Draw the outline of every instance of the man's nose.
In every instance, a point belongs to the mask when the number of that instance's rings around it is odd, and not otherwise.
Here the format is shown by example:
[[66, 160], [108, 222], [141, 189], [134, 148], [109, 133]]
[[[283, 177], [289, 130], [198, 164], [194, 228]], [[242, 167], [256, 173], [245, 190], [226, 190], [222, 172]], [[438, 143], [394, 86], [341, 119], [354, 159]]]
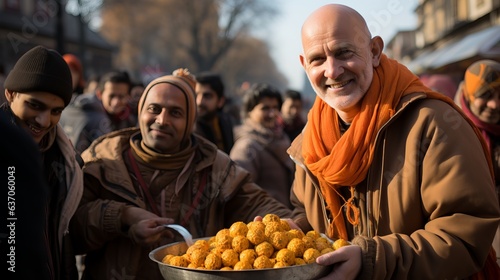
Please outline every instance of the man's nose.
[[44, 111], [37, 115], [37, 116], [35, 119], [38, 125], [43, 128], [46, 128], [50, 126], [51, 116], [50, 111], [46, 110], [48, 111]]
[[331, 56], [328, 56], [326, 61], [325, 64], [326, 69], [325, 70], [325, 77], [332, 79], [337, 79], [340, 75], [344, 73], [344, 66], [342, 61]]
[[156, 118], [155, 122], [161, 125], [166, 125], [170, 123], [170, 118], [168, 114], [167, 110], [163, 109], [161, 113], [156, 116]]
[[500, 108], [500, 92], [497, 92], [492, 95], [492, 96], [493, 97], [488, 100], [487, 105], [488, 107], [496, 110]]

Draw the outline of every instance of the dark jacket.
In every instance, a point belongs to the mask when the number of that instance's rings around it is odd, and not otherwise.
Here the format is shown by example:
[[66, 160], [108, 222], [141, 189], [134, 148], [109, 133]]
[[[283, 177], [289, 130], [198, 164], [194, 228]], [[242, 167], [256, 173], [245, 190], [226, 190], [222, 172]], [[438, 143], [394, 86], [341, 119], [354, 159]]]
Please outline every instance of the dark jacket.
[[[0, 165], [3, 172], [1, 179], [6, 184], [2, 194], [2, 200], [10, 211], [1, 211], [8, 216], [2, 216], [8, 227], [1, 227], [0, 242], [6, 250], [1, 252], [7, 259], [4, 275], [9, 279], [39, 279], [44, 280], [53, 278], [53, 272], [50, 268], [51, 263], [48, 257], [50, 251], [45, 234], [47, 229], [45, 207], [46, 209], [47, 187], [42, 174], [41, 154], [31, 136], [10, 121], [7, 113], [0, 109], [0, 130], [4, 133], [4, 137], [0, 137], [1, 158]], [[10, 239], [11, 232], [15, 234]]]
[[[33, 196], [43, 201], [33, 204], [34, 210], [29, 204], [30, 211], [35, 211], [36, 207], [42, 206], [43, 210], [34, 215], [40, 215], [44, 222], [44, 246], [47, 250], [43, 261], [49, 274], [49, 279], [78, 279], [75, 261], [75, 257], [69, 235], [69, 221], [75, 212], [83, 191], [83, 174], [78, 161], [79, 157], [61, 127], [57, 125], [51, 133], [55, 134], [53, 143], [50, 148], [42, 153], [34, 153], [27, 158], [32, 158], [33, 164], [37, 164], [37, 158], [41, 157], [41, 172], [42, 179], [30, 186], [46, 190], [38, 196]], [[10, 108], [4, 104], [2, 109], [9, 114], [10, 123], [14, 123]], [[39, 232], [30, 229], [28, 232], [34, 234], [33, 238], [37, 240]], [[38, 172], [33, 170], [33, 179], [36, 179]], [[20, 171], [19, 177], [25, 172]], [[34, 227], [39, 227], [35, 221]], [[22, 270], [27, 267], [17, 267]], [[42, 276], [45, 269], [40, 272]], [[43, 246], [39, 244], [39, 249]]]
[[109, 132], [124, 128], [136, 126], [137, 121], [133, 115], [128, 113], [124, 115], [123, 119], [115, 118], [108, 115], [103, 106], [101, 101], [93, 94], [82, 94], [75, 97], [63, 112], [60, 120], [60, 124], [78, 152], [81, 153], [97, 138]]
[[80, 153], [84, 151], [92, 142], [100, 136], [105, 134], [111, 132], [111, 122], [104, 109], [100, 100], [99, 101], [95, 95], [82, 94], [75, 97], [75, 99], [67, 106], [63, 112], [60, 120], [60, 124], [71, 141], [76, 150]]
[[[234, 143], [234, 139], [233, 132], [234, 123], [230, 115], [223, 112], [218, 112], [217, 117], [219, 126], [222, 136], [223, 147], [222, 149], [225, 153], [229, 154]], [[216, 142], [213, 124], [206, 121], [204, 119], [198, 118], [196, 124], [195, 133], [209, 140], [216, 145]]]

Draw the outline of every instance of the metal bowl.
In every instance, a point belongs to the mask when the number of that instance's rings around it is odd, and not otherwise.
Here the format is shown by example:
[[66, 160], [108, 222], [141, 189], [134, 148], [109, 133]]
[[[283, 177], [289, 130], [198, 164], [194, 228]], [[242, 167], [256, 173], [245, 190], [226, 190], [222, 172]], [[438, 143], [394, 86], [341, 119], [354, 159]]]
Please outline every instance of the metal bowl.
[[[161, 273], [164, 279], [169, 280], [177, 279], [196, 280], [208, 280], [231, 279], [244, 280], [267, 279], [305, 280], [317, 279], [328, 274], [330, 268], [326, 266], [322, 266], [315, 263], [303, 265], [269, 269], [259, 269], [232, 271], [206, 270], [193, 269], [168, 265], [169, 264], [162, 263], [162, 259], [168, 254], [177, 255], [182, 255], [187, 251], [188, 245], [183, 241], [159, 247], [150, 252], [149, 258], [158, 264]], [[204, 240], [209, 238], [200, 238]]]

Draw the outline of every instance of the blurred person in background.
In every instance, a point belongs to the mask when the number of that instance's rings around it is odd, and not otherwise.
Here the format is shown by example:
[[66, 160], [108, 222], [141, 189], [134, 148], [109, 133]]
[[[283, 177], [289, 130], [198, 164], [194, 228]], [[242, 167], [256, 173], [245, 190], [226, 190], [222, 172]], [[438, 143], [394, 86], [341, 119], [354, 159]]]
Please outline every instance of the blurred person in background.
[[284, 131], [292, 142], [296, 136], [300, 134], [305, 125], [305, 121], [303, 115], [303, 102], [301, 93], [297, 91], [289, 89], [285, 91], [283, 104], [281, 108], [281, 113], [284, 124]]
[[136, 120], [138, 117], [138, 103], [144, 91], [145, 87], [143, 83], [141, 82], [136, 82], [132, 84], [130, 92], [129, 106], [132, 114], [133, 114]]
[[95, 95], [80, 94], [66, 109], [63, 113], [61, 119], [61, 124], [65, 132], [71, 140], [78, 152], [82, 152], [98, 137], [110, 132], [124, 128], [133, 127], [137, 126], [137, 119], [131, 112], [129, 105], [131, 81], [127, 72], [117, 71], [113, 71], [105, 74], [101, 78]]
[[433, 74], [431, 75], [425, 75], [420, 78], [423, 84], [429, 88], [437, 92], [441, 93], [450, 98], [454, 99], [457, 88], [456, 84], [450, 76], [441, 74]]
[[[488, 146], [492, 161], [495, 177], [495, 183], [498, 201], [500, 201], [500, 104], [500, 63], [492, 60], [481, 60], [474, 63], [467, 68], [463, 80], [460, 84], [457, 93], [458, 104], [467, 115], [481, 131], [484, 138]], [[500, 263], [500, 225], [494, 240], [494, 246], [497, 256], [497, 263]]]
[[195, 133], [209, 140], [228, 155], [233, 145], [234, 141], [233, 131], [234, 123], [229, 114], [223, 112], [223, 110], [226, 100], [224, 92], [224, 85], [220, 75], [208, 72], [204, 72], [197, 75], [196, 76], [197, 83], [195, 89], [196, 93], [197, 113], [198, 113]]
[[73, 88], [74, 98], [78, 95], [82, 94], [84, 90], [85, 84], [83, 67], [79, 58], [76, 56], [72, 54], [65, 54], [64, 53], [63, 58], [67, 63], [70, 69], [72, 77], [72, 84]]
[[83, 94], [94, 95], [99, 84], [99, 82], [101, 78], [101, 76], [96, 74], [91, 74], [87, 80], [86, 85], [83, 92], [85, 93]]
[[242, 116], [243, 124], [239, 126], [235, 127], [235, 142], [230, 154], [231, 159], [244, 168], [248, 170], [255, 182], [279, 201], [291, 208], [290, 197], [290, 190], [292, 185], [294, 169], [294, 165], [286, 151], [290, 144], [288, 136], [284, 133], [282, 124], [279, 120], [282, 98], [281, 93], [273, 87], [267, 84], [254, 84], [244, 92], [243, 101]]

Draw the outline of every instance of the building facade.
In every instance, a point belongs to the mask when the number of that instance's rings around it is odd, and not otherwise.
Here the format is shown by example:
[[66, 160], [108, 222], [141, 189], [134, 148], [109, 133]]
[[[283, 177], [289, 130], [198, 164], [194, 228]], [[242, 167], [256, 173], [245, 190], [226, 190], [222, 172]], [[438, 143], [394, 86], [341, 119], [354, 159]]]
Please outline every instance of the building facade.
[[65, 1], [57, 0], [0, 0], [0, 66], [6, 74], [10, 71], [19, 57], [34, 46], [39, 45], [58, 50], [62, 54], [71, 53], [80, 58], [84, 67], [85, 75], [96, 74], [102, 74], [112, 68], [112, 58], [115, 48], [85, 24], [82, 25], [79, 17], [69, 14], [64, 11], [59, 15], [59, 6], [65, 7]]
[[418, 25], [415, 30], [399, 32], [388, 44], [387, 51], [389, 55], [407, 65], [409, 69], [418, 75], [444, 74], [449, 76], [458, 83], [462, 79], [466, 68], [472, 63], [480, 59], [491, 59], [500, 61], [500, 0], [420, 0], [415, 10], [418, 20]]

